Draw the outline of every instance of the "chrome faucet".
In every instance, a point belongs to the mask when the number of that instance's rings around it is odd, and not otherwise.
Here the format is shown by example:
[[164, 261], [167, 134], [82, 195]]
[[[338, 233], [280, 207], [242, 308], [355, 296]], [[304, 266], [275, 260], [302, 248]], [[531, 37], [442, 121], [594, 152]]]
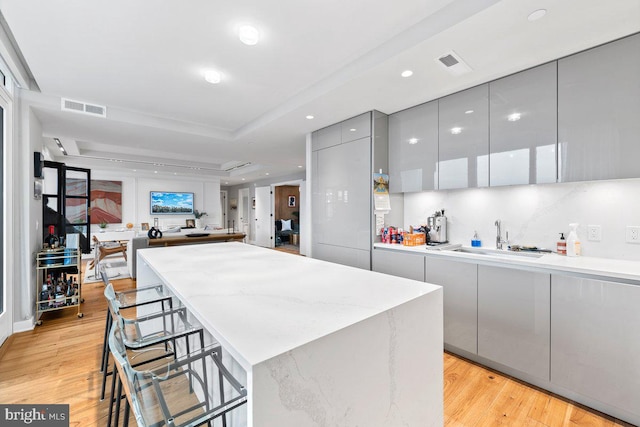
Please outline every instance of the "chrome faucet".
[[500, 219], [497, 219], [495, 222], [495, 226], [497, 227], [496, 246], [497, 249], [502, 249], [502, 244], [503, 242], [501, 236], [501, 223]]

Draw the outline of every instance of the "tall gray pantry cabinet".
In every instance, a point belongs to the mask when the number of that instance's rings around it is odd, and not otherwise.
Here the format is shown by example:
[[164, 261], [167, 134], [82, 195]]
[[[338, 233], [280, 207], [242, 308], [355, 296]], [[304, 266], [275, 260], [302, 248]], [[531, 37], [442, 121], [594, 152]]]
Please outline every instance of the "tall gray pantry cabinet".
[[374, 229], [373, 212], [373, 173], [380, 170], [387, 171], [388, 145], [388, 116], [377, 111], [371, 111], [312, 133], [311, 147], [312, 151], [311, 171], [312, 204], [311, 213], [312, 233], [311, 256], [314, 258], [370, 270], [371, 266], [371, 252]]

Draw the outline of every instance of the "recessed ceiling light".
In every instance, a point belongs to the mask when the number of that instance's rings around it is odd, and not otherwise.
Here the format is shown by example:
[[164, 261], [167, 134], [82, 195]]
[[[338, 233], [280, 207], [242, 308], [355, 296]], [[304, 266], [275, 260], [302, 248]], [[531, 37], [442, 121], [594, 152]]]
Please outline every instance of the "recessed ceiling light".
[[462, 128], [460, 127], [453, 127], [455, 128], [451, 128], [451, 133], [454, 134], [460, 134], [462, 130]]
[[242, 181], [245, 181], [245, 178], [242, 178]]
[[513, 121], [511, 122], [517, 121], [521, 119], [521, 114], [519, 113], [515, 113], [511, 114], [507, 117], [508, 121]]
[[474, 113], [474, 110], [470, 109], [471, 110], [467, 110], [466, 109], [465, 114], [470, 114]]
[[411, 138], [408, 140], [409, 144], [413, 145], [418, 143], [418, 139], [416, 138]]
[[227, 181], [225, 181], [225, 185], [229, 184], [229, 182]]
[[131, 170], [134, 172], [137, 172], [137, 170], [135, 169]]
[[350, 129], [351, 132], [354, 132], [358, 129], [353, 128]]
[[401, 73], [401, 76], [407, 78], [405, 77], [409, 77], [413, 75], [413, 71], [409, 70], [406, 70]]
[[155, 174], [159, 173], [157, 172], [159, 171], [154, 171]]
[[298, 165], [298, 168], [302, 168], [303, 166], [302, 165]]
[[204, 73], [204, 77], [206, 81], [213, 84], [217, 84], [220, 83], [221, 79], [221, 73], [217, 71], [213, 70], [209, 70]]
[[240, 41], [245, 44], [250, 46], [258, 44], [259, 39], [259, 34], [258, 30], [254, 27], [249, 25], [243, 25], [239, 27], [238, 34]]
[[527, 16], [528, 21], [533, 22], [540, 19], [546, 15], [547, 11], [546, 9], [540, 9], [536, 10]]
[[269, 174], [269, 173], [268, 171], [267, 173], [264, 174], [268, 176]]
[[312, 120], [310, 119], [314, 119], [314, 116], [312, 115], [307, 115], [306, 118], [307, 119]]

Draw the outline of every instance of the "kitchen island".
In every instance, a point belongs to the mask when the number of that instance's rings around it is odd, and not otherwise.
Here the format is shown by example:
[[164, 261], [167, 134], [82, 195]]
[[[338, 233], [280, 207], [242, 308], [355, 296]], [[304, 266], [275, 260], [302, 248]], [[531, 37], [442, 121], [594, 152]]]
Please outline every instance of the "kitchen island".
[[382, 427], [401, 425], [418, 427], [443, 425], [443, 361], [442, 290], [439, 286], [325, 262], [235, 242], [139, 250], [138, 255], [138, 288], [160, 282], [167, 286], [225, 351], [225, 362], [248, 390], [246, 416], [233, 417], [231, 425], [257, 427], [353, 426]]

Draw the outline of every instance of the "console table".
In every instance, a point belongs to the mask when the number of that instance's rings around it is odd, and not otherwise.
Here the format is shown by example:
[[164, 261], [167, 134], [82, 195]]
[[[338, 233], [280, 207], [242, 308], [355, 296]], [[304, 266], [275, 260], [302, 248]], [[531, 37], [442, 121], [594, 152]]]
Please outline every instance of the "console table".
[[227, 425], [233, 427], [306, 427], [327, 426], [359, 427], [419, 426], [443, 426], [443, 315], [442, 288], [435, 285], [284, 253], [241, 243], [234, 242], [211, 245], [192, 245], [138, 250], [138, 288], [161, 283], [183, 303], [195, 323], [202, 325], [208, 335], [221, 344], [224, 364], [247, 389], [247, 405], [234, 411]]
[[234, 241], [243, 241], [246, 235], [243, 233], [214, 233], [204, 236], [190, 237], [184, 234], [180, 234], [174, 236], [168, 233], [165, 233], [162, 238], [153, 239], [149, 239], [148, 245], [151, 247], [162, 246], [168, 246], [185, 245], [197, 243], [227, 242]]

